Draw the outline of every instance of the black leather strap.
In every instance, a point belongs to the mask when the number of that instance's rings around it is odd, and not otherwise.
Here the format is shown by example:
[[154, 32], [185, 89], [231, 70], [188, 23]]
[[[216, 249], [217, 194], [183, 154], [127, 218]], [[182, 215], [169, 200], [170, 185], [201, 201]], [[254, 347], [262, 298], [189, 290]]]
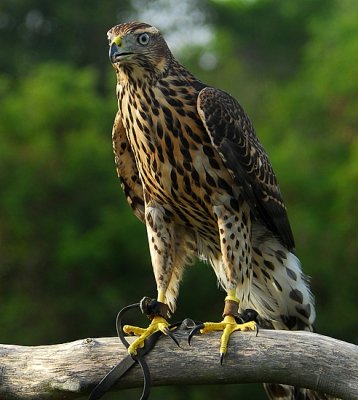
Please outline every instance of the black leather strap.
[[[115, 383], [137, 363], [140, 365], [143, 375], [143, 391], [140, 400], [147, 400], [149, 396], [151, 387], [151, 378], [149, 369], [144, 357], [155, 345], [157, 341], [162, 334], [160, 331], [153, 334], [146, 340], [143, 348], [137, 350], [137, 355], [135, 356], [128, 355], [115, 366], [109, 372], [98, 384], [91, 393], [88, 400], [99, 400], [107, 392], [112, 388]], [[123, 333], [122, 324], [123, 316], [130, 310], [135, 308], [139, 309], [143, 312], [141, 305], [141, 303], [136, 303], [125, 307], [118, 313], [116, 321], [116, 326], [118, 337], [127, 349], [130, 345]]]
[[140, 302], [140, 307], [143, 313], [147, 315], [151, 320], [155, 316], [160, 316], [164, 318], [168, 318], [170, 316], [170, 312], [169, 307], [167, 304], [160, 302], [158, 300], [147, 297], [143, 297], [141, 301]]

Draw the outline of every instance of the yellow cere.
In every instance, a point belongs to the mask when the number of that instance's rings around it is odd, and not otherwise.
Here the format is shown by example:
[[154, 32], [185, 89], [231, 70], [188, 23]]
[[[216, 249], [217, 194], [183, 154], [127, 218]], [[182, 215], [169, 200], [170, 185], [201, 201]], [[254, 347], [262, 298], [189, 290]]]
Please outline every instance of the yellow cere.
[[115, 37], [115, 38], [112, 43], [114, 43], [118, 46], [122, 46], [121, 45], [122, 40], [120, 36], [119, 36]]

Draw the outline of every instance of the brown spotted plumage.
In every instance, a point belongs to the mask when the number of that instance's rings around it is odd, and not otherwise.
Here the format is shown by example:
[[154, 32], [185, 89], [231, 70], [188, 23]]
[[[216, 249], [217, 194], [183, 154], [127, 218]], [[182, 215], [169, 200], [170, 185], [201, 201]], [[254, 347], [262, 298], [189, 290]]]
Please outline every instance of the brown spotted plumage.
[[[286, 211], [272, 167], [248, 117], [238, 102], [227, 93], [203, 84], [175, 60], [162, 36], [156, 28], [143, 23], [127, 23], [116, 26], [109, 31], [110, 58], [116, 73], [117, 83], [118, 110], [113, 127], [113, 146], [117, 170], [126, 196], [136, 216], [146, 224], [152, 264], [158, 291], [158, 300], [167, 304], [173, 313], [183, 269], [197, 256], [210, 262], [221, 285], [228, 293], [222, 326], [230, 326], [230, 331], [250, 329], [235, 322], [234, 317], [249, 309], [257, 310], [262, 324], [277, 329], [311, 329], [315, 318], [314, 302], [306, 278], [301, 271], [300, 263], [292, 253], [294, 242]], [[315, 398], [313, 392], [280, 385], [268, 385], [267, 392], [274, 399]], [[166, 320], [159, 316], [151, 324], [151, 332], [155, 329], [165, 330]], [[145, 330], [128, 330], [142, 334]], [[129, 350], [135, 352], [135, 346]]]

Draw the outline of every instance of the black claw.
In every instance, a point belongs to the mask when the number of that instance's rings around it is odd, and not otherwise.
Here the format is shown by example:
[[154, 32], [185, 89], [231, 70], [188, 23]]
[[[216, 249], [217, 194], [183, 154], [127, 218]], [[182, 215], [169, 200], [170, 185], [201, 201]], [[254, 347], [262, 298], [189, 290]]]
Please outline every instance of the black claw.
[[174, 334], [169, 330], [171, 329], [166, 328], [165, 330], [165, 334], [171, 338], [176, 344], [179, 348], [180, 346], [180, 345], [177, 339]]
[[188, 344], [191, 345], [191, 341], [193, 336], [199, 331], [205, 327], [206, 326], [202, 323], [201, 323], [197, 325], [190, 331], [190, 332], [188, 336]]
[[256, 322], [256, 338], [258, 336], [259, 330], [259, 326]]
[[225, 353], [220, 353], [220, 364], [223, 365], [224, 357], [225, 357]]

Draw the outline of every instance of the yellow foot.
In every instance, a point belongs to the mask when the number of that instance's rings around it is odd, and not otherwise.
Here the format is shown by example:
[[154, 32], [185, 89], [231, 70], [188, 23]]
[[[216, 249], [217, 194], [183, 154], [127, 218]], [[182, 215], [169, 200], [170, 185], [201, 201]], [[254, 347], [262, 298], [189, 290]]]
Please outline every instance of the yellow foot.
[[155, 316], [152, 320], [148, 328], [142, 328], [134, 326], [129, 325], [125, 325], [123, 328], [124, 333], [129, 334], [133, 334], [139, 337], [128, 347], [128, 351], [130, 355], [137, 355], [137, 349], [142, 348], [146, 339], [151, 335], [156, 332], [160, 331], [164, 334], [170, 336], [175, 342], [179, 346], [178, 342], [169, 328], [169, 324], [163, 317], [159, 316]]
[[257, 326], [256, 322], [252, 321], [246, 322], [247, 323], [238, 324], [235, 319], [232, 315], [228, 315], [224, 317], [223, 321], [219, 322], [220, 323], [209, 322], [199, 325], [190, 332], [189, 337], [189, 344], [193, 335], [199, 330], [202, 334], [214, 331], [223, 331], [221, 338], [220, 353], [220, 359], [221, 365], [225, 355], [227, 351], [228, 344], [231, 334], [235, 331], [257, 331]]

